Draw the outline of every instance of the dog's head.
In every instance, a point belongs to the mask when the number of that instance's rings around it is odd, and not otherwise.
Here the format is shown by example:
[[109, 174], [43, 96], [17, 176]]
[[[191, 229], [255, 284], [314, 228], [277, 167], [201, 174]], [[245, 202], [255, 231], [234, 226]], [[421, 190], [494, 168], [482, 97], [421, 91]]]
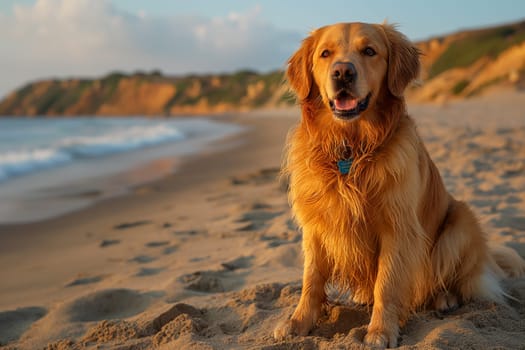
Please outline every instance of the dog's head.
[[420, 65], [418, 49], [411, 44], [409, 40], [392, 26], [387, 24], [380, 25], [359, 23], [341, 23], [320, 28], [312, 32], [310, 36], [304, 40], [298, 51], [290, 58], [287, 73], [287, 79], [301, 101], [312, 101], [320, 97], [324, 106], [330, 109], [336, 118], [344, 120], [351, 120], [365, 113], [386, 95], [401, 98], [408, 83], [417, 77]]

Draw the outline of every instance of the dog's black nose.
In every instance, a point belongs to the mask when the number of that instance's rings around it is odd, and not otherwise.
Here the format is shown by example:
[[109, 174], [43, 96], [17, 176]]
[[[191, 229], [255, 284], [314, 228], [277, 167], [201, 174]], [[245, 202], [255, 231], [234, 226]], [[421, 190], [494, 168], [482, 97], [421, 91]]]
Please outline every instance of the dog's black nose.
[[352, 83], [356, 80], [357, 72], [354, 65], [350, 62], [335, 62], [332, 67], [332, 79], [347, 83]]

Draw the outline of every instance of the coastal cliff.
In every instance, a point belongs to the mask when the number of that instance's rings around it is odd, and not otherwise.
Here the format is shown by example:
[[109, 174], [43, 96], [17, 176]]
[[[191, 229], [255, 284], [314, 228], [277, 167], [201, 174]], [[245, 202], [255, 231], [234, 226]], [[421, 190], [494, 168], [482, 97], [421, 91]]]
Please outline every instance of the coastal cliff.
[[277, 71], [264, 74], [248, 71], [240, 71], [233, 74], [215, 75], [196, 75], [181, 77], [167, 77], [158, 72], [144, 73], [140, 72], [130, 75], [119, 73], [113, 73], [99, 79], [83, 79], [47, 80], [30, 83], [8, 95], [0, 104], [0, 115], [137, 115], [152, 115], [205, 114], [254, 109], [269, 106], [273, 107], [294, 103], [282, 81], [282, 72]]

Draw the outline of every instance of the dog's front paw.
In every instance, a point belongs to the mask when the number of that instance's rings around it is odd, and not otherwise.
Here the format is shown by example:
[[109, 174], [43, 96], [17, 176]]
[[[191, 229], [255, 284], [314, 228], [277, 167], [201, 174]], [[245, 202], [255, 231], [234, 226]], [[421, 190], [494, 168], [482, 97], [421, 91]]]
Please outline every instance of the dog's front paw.
[[312, 323], [307, 320], [300, 321], [296, 319], [292, 318], [288, 319], [282, 321], [278, 323], [273, 333], [274, 339], [281, 341], [289, 336], [307, 336], [312, 327]]
[[378, 330], [370, 331], [366, 334], [364, 339], [364, 343], [371, 347], [380, 348], [393, 347], [397, 347], [397, 334], [389, 334], [386, 332]]
[[453, 294], [447, 292], [443, 292], [438, 295], [435, 300], [435, 309], [440, 312], [449, 312], [455, 310], [459, 307], [459, 304], [457, 296]]

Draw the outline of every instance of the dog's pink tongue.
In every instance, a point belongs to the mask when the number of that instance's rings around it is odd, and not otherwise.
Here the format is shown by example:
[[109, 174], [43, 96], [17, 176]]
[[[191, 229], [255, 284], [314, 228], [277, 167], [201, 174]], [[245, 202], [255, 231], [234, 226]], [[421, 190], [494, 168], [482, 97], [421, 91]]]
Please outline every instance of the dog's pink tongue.
[[351, 110], [355, 108], [356, 108], [358, 101], [357, 99], [354, 99], [347, 97], [343, 98], [339, 98], [334, 101], [336, 109], [341, 110]]

